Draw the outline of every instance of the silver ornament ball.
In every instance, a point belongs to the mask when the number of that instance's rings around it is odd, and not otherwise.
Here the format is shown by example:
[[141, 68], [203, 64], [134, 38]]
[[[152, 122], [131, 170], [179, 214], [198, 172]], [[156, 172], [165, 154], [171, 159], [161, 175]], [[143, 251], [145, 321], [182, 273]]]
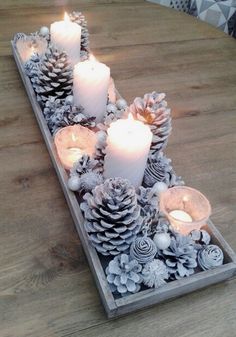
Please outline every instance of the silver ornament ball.
[[73, 96], [74, 95], [70, 95], [66, 97], [65, 102], [67, 105], [73, 105], [73, 99], [74, 101]]
[[41, 36], [45, 37], [45, 36], [49, 35], [49, 28], [45, 26], [44, 26], [42, 27], [41, 27], [39, 32]]
[[155, 194], [159, 195], [163, 192], [165, 192], [168, 188], [167, 184], [166, 184], [163, 182], [157, 182], [152, 188], [152, 192]]
[[126, 100], [122, 99], [118, 99], [116, 102], [116, 107], [120, 110], [126, 109], [127, 105], [127, 104]]
[[106, 109], [108, 113], [116, 113], [117, 112], [117, 108], [116, 105], [112, 104], [114, 103], [110, 103], [108, 104]]
[[74, 175], [72, 175], [68, 180], [67, 185], [68, 183], [68, 188], [72, 191], [78, 191], [80, 187], [80, 178], [78, 176]]
[[170, 235], [167, 233], [156, 233], [154, 236], [153, 240], [155, 244], [158, 249], [163, 250], [167, 249], [170, 245], [171, 241]]

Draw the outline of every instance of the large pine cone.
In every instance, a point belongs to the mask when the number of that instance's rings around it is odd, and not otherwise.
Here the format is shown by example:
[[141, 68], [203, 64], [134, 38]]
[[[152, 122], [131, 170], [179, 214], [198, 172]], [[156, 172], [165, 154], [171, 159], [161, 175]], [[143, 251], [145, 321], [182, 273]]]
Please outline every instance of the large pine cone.
[[150, 151], [153, 153], [160, 151], [165, 148], [167, 144], [168, 138], [171, 132], [171, 110], [167, 106], [167, 102], [163, 99], [165, 99], [165, 94], [163, 93], [152, 92], [152, 93], [145, 94], [143, 98], [137, 97], [134, 101], [130, 106], [127, 111], [132, 113], [135, 119], [139, 120], [143, 122], [148, 125], [153, 134], [153, 137]]
[[84, 15], [80, 12], [73, 11], [69, 16], [71, 21], [76, 23], [80, 25], [81, 27], [81, 52], [82, 56], [84, 55], [88, 55], [89, 51], [89, 34], [87, 26], [87, 22]]
[[184, 277], [189, 276], [194, 273], [194, 270], [197, 266], [197, 251], [194, 246], [194, 242], [192, 241], [190, 237], [181, 235], [176, 233], [171, 239], [171, 244], [167, 249], [158, 251], [158, 255], [163, 258], [163, 262], [165, 262], [169, 272], [172, 279], [179, 279]]
[[47, 50], [38, 71], [38, 76], [34, 76], [31, 80], [32, 84], [37, 95], [37, 100], [43, 104], [52, 97], [61, 99], [66, 97], [71, 94], [72, 90], [73, 79], [72, 74], [72, 69], [68, 60], [67, 53], [59, 51], [54, 47], [50, 46]]
[[94, 247], [103, 255], [117, 255], [128, 250], [136, 235], [140, 229], [142, 221], [142, 217], [140, 215], [140, 207], [137, 202], [137, 198], [135, 189], [128, 180], [120, 178], [112, 178], [106, 180], [103, 184], [96, 186], [92, 193], [85, 194], [84, 199], [85, 201], [81, 204], [81, 208], [84, 212], [85, 220], [85, 228]]

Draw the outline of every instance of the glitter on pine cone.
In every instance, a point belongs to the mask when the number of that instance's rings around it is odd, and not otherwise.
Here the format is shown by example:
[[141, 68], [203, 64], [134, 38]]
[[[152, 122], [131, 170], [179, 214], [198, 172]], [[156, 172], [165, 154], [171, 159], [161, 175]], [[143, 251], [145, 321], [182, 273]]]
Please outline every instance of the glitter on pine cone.
[[167, 103], [165, 100], [165, 93], [159, 93], [155, 92], [145, 94], [143, 98], [137, 97], [127, 110], [127, 113], [132, 113], [135, 119], [139, 120], [148, 125], [153, 134], [153, 137], [150, 152], [153, 153], [158, 152], [162, 150], [166, 147], [169, 135], [170, 135], [172, 127], [171, 126], [171, 110], [167, 107]]
[[84, 196], [84, 201], [81, 205], [81, 208], [84, 213], [85, 221], [84, 225], [89, 237], [90, 241], [97, 251], [103, 255], [117, 255], [128, 250], [131, 244], [134, 240], [141, 227], [142, 219], [140, 215], [140, 207], [137, 202], [137, 197], [135, 189], [128, 180], [120, 178], [112, 178], [106, 180], [103, 184], [96, 186], [91, 193], [86, 193]]
[[40, 65], [37, 76], [31, 78], [32, 84], [37, 96], [37, 99], [43, 106], [49, 98], [53, 97], [63, 99], [61, 98], [65, 98], [72, 93], [72, 85], [73, 81], [72, 74], [72, 69], [68, 60], [67, 54], [63, 51], [57, 50], [54, 46], [50, 46], [47, 50], [43, 59]]

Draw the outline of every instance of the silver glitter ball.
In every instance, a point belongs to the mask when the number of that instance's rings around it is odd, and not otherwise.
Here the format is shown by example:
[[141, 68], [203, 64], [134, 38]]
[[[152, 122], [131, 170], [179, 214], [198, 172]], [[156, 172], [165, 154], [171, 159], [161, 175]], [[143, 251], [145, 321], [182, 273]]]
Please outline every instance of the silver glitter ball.
[[156, 233], [154, 236], [153, 240], [155, 244], [158, 249], [163, 250], [167, 249], [170, 245], [171, 241], [170, 235], [167, 233]]
[[116, 113], [117, 112], [117, 108], [116, 105], [112, 104], [114, 103], [110, 103], [108, 104], [106, 109], [108, 113]]
[[73, 99], [74, 101], [73, 95], [70, 95], [66, 97], [65, 101], [66, 105], [73, 105]]
[[45, 36], [49, 35], [49, 28], [45, 26], [43, 26], [41, 27], [39, 32], [41, 36], [45, 37]]
[[68, 183], [68, 188], [72, 191], [78, 191], [78, 190], [80, 187], [80, 178], [78, 176], [74, 175], [72, 175], [68, 180], [67, 185]]
[[127, 105], [127, 104], [126, 100], [122, 99], [118, 99], [116, 102], [116, 105], [119, 110], [121, 110], [126, 109]]

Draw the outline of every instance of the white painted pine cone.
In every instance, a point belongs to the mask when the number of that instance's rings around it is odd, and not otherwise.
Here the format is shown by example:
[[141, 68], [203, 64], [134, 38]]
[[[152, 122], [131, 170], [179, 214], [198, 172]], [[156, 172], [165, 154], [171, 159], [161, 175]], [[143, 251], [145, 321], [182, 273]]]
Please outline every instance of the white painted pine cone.
[[90, 193], [85, 194], [84, 201], [81, 205], [81, 209], [84, 211], [85, 223], [84, 225], [89, 237], [90, 241], [97, 251], [103, 255], [117, 255], [128, 250], [140, 229], [142, 221], [142, 217], [140, 215], [140, 207], [137, 202], [137, 196], [134, 188], [128, 180], [120, 178], [113, 178], [105, 180], [103, 184], [96, 186], [94, 190]]
[[198, 263], [200, 267], [204, 270], [212, 269], [223, 264], [224, 257], [223, 252], [220, 247], [219, 247], [216, 245], [208, 245], [198, 252]]
[[157, 248], [155, 244], [152, 239], [146, 236], [140, 236], [142, 237], [137, 237], [130, 247], [130, 256], [138, 261], [139, 263], [144, 264], [149, 262], [153, 260], [157, 252]]
[[158, 288], [166, 284], [166, 280], [168, 280], [169, 276], [168, 270], [164, 262], [158, 259], [154, 259], [154, 260], [150, 262], [145, 265], [142, 271], [143, 282], [146, 286], [150, 288], [155, 287], [153, 288]]

